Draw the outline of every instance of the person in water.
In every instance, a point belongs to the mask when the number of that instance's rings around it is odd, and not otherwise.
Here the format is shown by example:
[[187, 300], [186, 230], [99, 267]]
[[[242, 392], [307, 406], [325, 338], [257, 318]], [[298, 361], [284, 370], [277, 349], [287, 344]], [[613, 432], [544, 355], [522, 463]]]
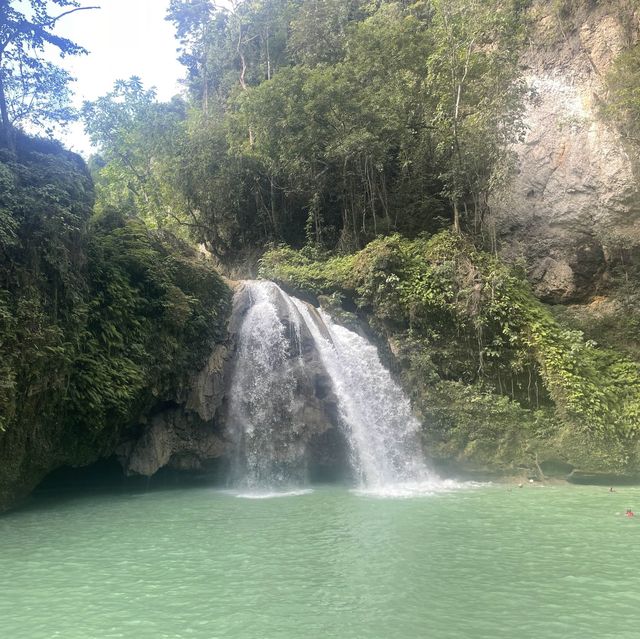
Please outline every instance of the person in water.
[[632, 517], [634, 516], [634, 512], [630, 509], [627, 509], [626, 514], [627, 517]]

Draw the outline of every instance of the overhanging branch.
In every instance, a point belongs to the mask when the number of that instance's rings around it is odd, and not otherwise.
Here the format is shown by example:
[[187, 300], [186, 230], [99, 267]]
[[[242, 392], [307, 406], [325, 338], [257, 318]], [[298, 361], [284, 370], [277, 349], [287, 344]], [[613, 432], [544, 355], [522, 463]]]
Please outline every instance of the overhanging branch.
[[52, 18], [50, 21], [42, 23], [41, 27], [42, 26], [52, 26], [58, 21], [64, 17], [79, 11], [101, 9], [101, 6], [90, 6], [88, 7], [78, 7], [64, 12], [56, 17]]

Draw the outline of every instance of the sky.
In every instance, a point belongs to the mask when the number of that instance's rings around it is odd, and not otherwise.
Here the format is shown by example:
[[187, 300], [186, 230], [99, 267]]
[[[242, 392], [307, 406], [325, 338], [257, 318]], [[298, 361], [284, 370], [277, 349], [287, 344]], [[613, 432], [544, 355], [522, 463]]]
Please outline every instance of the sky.
[[[78, 80], [71, 86], [76, 94], [75, 105], [80, 106], [84, 100], [94, 99], [110, 91], [115, 80], [137, 75], [141, 77], [147, 89], [155, 85], [159, 100], [167, 100], [181, 91], [179, 81], [184, 75], [182, 67], [177, 61], [175, 33], [172, 24], [164, 19], [170, 0], [82, 0], [82, 6], [101, 5], [99, 10], [81, 11], [63, 18], [58, 24], [55, 32], [71, 39], [89, 50], [89, 55], [68, 57], [62, 60], [57, 55], [52, 57], [53, 61], [65, 67]], [[66, 146], [86, 156], [91, 153], [91, 147], [80, 123], [75, 123], [62, 137]]]

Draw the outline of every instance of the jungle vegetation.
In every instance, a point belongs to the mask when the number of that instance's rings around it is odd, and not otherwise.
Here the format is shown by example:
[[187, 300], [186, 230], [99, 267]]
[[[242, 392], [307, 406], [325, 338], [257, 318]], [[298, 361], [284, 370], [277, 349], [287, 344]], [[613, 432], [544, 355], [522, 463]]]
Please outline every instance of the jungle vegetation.
[[203, 0], [173, 0], [168, 17], [175, 25], [187, 74], [188, 98], [160, 104], [137, 78], [119, 82], [109, 94], [83, 107], [88, 133], [100, 151], [96, 160], [99, 202], [135, 207], [152, 225], [178, 227], [206, 245], [219, 260], [227, 262], [269, 241], [345, 251], [358, 250], [380, 234], [400, 232], [410, 237], [454, 224], [457, 229], [482, 230], [488, 195], [510, 174], [509, 145], [523, 133], [522, 116], [527, 88], [520, 76], [519, 51], [526, 32], [522, 1], [438, 0], [412, 2], [248, 0], [223, 9]]
[[[0, 88], [5, 91], [0, 162], [0, 429], [6, 448], [48, 432], [91, 455], [156, 404], [169, 400], [224, 333], [230, 294], [222, 279], [191, 248], [202, 243], [221, 268], [268, 276], [293, 289], [354, 305], [379, 336], [396, 344], [403, 376], [426, 423], [435, 450], [489, 464], [532, 466], [539, 452], [553, 448], [574, 464], [620, 471], [637, 468], [640, 376], [637, 359], [603, 337], [588, 334], [534, 298], [522, 269], [500, 263], [488, 218], [491, 196], [507, 183], [515, 166], [511, 147], [524, 133], [523, 117], [530, 94], [519, 62], [527, 37], [529, 0], [243, 0], [217, 4], [209, 0], [172, 0], [167, 18], [174, 26], [185, 71], [185, 93], [164, 103], [137, 77], [119, 80], [108, 94], [84, 104], [81, 116], [97, 151], [88, 165], [51, 142], [27, 137], [19, 129], [27, 122], [48, 126], [75, 116], [68, 106], [68, 77], [54, 69], [36, 68], [19, 83], [16, 70], [28, 68], [29, 53], [48, 42], [72, 55], [83, 49], [54, 35], [57, 19], [80, 7], [72, 0], [29, 0], [32, 14], [19, 13], [14, 2], [0, 3]], [[637, 136], [637, 50], [622, 54], [610, 78], [610, 109], [631, 141]], [[40, 96], [23, 120], [16, 117], [20, 86]], [[570, 20], [581, 0], [554, 3], [557, 20]]]

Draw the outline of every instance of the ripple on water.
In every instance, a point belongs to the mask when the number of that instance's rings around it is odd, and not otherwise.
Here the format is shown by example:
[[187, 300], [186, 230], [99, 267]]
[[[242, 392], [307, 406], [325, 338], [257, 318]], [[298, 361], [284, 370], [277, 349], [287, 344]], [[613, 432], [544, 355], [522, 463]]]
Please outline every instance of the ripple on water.
[[9, 639], [301, 639], [638, 639], [637, 619], [640, 596], [640, 517], [630, 519], [615, 513], [640, 509], [640, 489], [628, 488], [609, 495], [607, 489], [561, 486], [546, 491], [456, 483], [429, 499], [380, 499], [357, 495], [338, 487], [314, 486], [314, 491], [280, 491], [289, 498], [236, 499], [249, 491], [223, 493], [208, 488], [150, 493], [144, 501], [123, 495], [102, 495], [33, 506], [0, 518], [0, 636]]
[[302, 496], [311, 494], [315, 491], [310, 488], [305, 489], [275, 490], [232, 490], [216, 491], [219, 493], [230, 495], [240, 499], [261, 500]]

